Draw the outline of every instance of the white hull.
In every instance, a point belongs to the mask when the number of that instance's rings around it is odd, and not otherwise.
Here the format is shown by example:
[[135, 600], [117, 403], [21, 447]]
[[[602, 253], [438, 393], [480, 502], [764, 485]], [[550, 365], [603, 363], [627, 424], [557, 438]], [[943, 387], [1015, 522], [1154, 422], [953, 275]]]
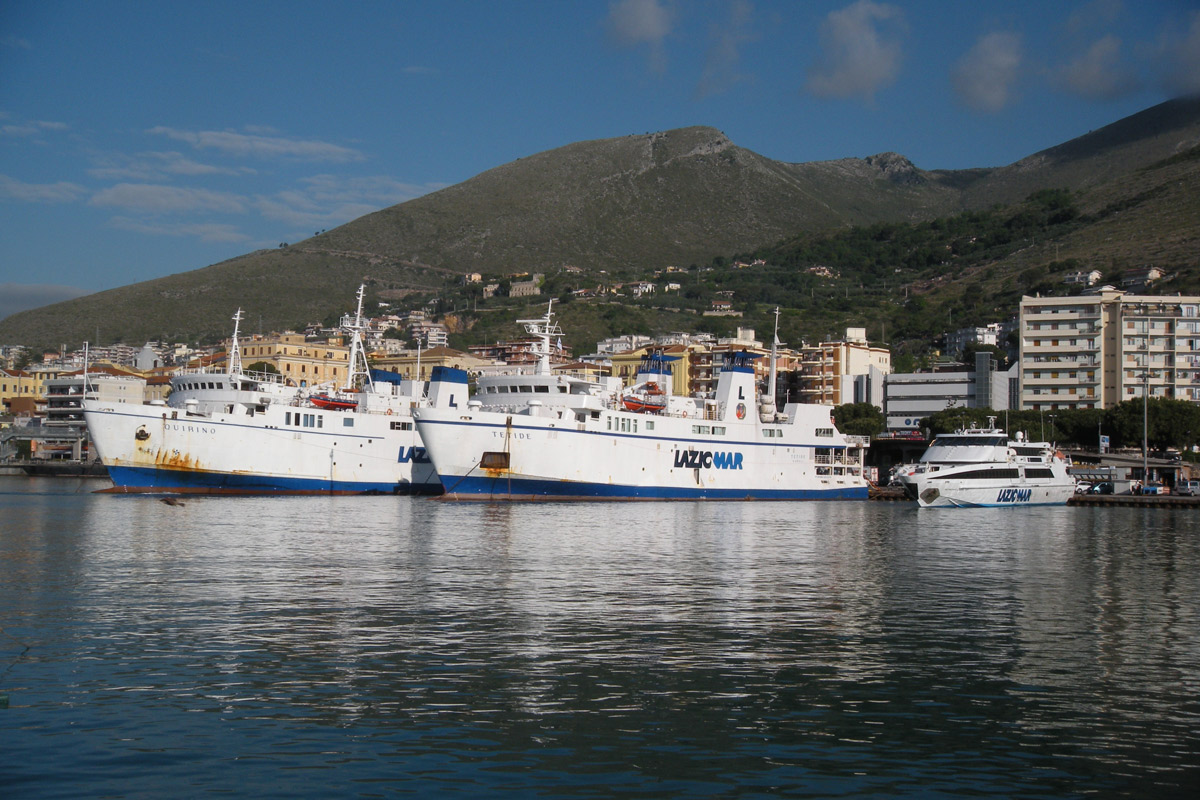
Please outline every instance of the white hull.
[[900, 469], [896, 476], [908, 495], [917, 501], [921, 507], [939, 508], [956, 507], [1013, 507], [1035, 505], [1063, 505], [1074, 495], [1075, 482], [1069, 473], [1067, 459], [1047, 442], [1028, 442], [1020, 432], [1012, 439], [1003, 431], [990, 426], [986, 429], [970, 428], [938, 436], [923, 455], [920, 462]]
[[[814, 426], [798, 423], [760, 423], [755, 417], [744, 421], [714, 421], [606, 410], [579, 419], [570, 411], [542, 410], [547, 416], [473, 410], [463, 413], [440, 409], [417, 409], [417, 425], [449, 498], [494, 500], [551, 499], [866, 499], [867, 490], [860, 459], [850, 463], [846, 442], [840, 437], [824, 441], [799, 435]], [[828, 409], [811, 408], [828, 425]], [[765, 438], [763, 428], [781, 432], [778, 438]], [[713, 428], [722, 428], [723, 435], [712, 435]]]
[[102, 405], [86, 400], [84, 414], [93, 441], [115, 485], [114, 491], [201, 493], [292, 493], [439, 492], [440, 484], [409, 415], [323, 411], [315, 408], [274, 404], [256, 412], [194, 414], [161, 405]]
[[946, 479], [934, 481], [923, 475], [922, 479], [909, 483], [902, 479], [907, 492], [916, 498], [920, 507], [1000, 507], [1042, 505], [1064, 505], [1074, 493], [1075, 483], [1070, 477], [1035, 481], [1015, 481], [960, 480]]

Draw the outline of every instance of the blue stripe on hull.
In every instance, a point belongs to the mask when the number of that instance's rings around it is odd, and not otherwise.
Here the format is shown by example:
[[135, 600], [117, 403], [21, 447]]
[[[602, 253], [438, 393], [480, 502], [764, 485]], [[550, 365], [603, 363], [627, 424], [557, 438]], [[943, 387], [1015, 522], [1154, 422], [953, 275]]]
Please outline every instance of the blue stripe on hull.
[[359, 482], [341, 482], [280, 476], [175, 470], [156, 468], [113, 466], [108, 468], [109, 476], [114, 484], [113, 492], [142, 493], [240, 494], [360, 494], [364, 493], [407, 494], [441, 494], [441, 486], [437, 482], [428, 484]]
[[869, 492], [865, 486], [823, 490], [819, 489], [766, 489], [762, 490], [740, 489], [711, 489], [656, 486], [632, 486], [534, 479], [477, 477], [468, 476], [461, 478], [445, 478], [444, 483], [448, 499], [477, 500], [557, 500], [574, 499], [597, 500], [620, 500], [639, 499], [652, 500], [675, 499], [750, 500], [866, 500]]

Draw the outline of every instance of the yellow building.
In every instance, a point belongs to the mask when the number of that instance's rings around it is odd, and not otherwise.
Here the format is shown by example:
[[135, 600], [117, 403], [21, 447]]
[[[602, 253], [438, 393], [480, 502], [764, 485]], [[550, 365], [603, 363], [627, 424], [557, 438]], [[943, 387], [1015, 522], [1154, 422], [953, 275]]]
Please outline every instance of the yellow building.
[[46, 378], [44, 373], [21, 370], [0, 370], [0, 400], [4, 413], [20, 413], [30, 411], [40, 398], [44, 401], [44, 392], [43, 385]]
[[695, 363], [707, 360], [702, 356], [708, 352], [706, 348], [700, 345], [680, 345], [658, 346], [653, 345], [611, 355], [612, 366], [611, 371], [612, 376], [620, 378], [625, 388], [634, 385], [639, 367], [643, 359], [652, 352], [658, 352], [668, 357], [679, 359], [671, 363], [672, 376], [671, 393], [678, 396], [689, 396], [695, 389]]
[[[327, 383], [341, 384], [346, 380], [349, 369], [349, 347], [336, 340], [325, 342], [310, 341], [302, 334], [287, 332], [268, 336], [255, 336], [239, 341], [243, 367], [249, 369], [255, 363], [264, 362], [273, 366], [286, 378], [300, 386], [309, 386]], [[232, 342], [226, 342], [227, 349]]]
[[371, 363], [372, 368], [395, 373], [409, 380], [428, 380], [434, 367], [442, 366], [464, 370], [470, 374], [477, 374], [482, 367], [491, 365], [493, 363], [448, 347], [436, 347], [422, 351], [408, 350], [394, 355], [372, 358]]

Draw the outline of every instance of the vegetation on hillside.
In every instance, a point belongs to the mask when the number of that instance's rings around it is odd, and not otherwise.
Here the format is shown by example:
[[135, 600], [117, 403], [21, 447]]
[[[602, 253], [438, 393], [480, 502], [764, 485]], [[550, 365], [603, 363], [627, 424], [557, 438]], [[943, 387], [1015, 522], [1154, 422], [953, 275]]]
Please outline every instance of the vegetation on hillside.
[[[1021, 295], [1061, 291], [1060, 273], [1084, 266], [1072, 258], [1002, 277], [994, 265], [1035, 240], [1064, 236], [1088, 222], [1068, 190], [1040, 190], [1018, 206], [966, 213], [919, 223], [894, 223], [855, 227], [823, 235], [805, 235], [750, 252], [720, 256], [705, 265], [690, 264], [684, 272], [655, 275], [630, 269], [601, 275], [557, 273], [547, 277], [542, 293], [567, 301], [558, 307], [572, 341], [589, 348], [600, 338], [618, 333], [662, 333], [680, 329], [729, 336], [738, 326], [753, 327], [759, 337], [770, 337], [774, 307], [782, 308], [780, 339], [794, 345], [840, 337], [847, 326], [866, 328], [871, 341], [890, 343], [894, 352], [926, 356], [941, 333], [960, 327], [1014, 317]], [[464, 289], [444, 288], [435, 307], [474, 321], [453, 340], [458, 347], [513, 335], [511, 314], [490, 313], [514, 302], [506, 298], [481, 300]], [[659, 287], [655, 294], [636, 299], [630, 296], [570, 300], [576, 289], [604, 289], [635, 280], [653, 280]], [[742, 317], [702, 316], [715, 299], [728, 298]], [[667, 282], [680, 282], [679, 292], [664, 292]]]

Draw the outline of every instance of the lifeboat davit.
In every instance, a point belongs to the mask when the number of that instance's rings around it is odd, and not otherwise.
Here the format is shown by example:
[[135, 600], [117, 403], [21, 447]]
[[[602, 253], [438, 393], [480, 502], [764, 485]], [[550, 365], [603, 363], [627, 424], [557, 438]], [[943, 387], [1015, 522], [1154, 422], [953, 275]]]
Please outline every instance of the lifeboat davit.
[[657, 383], [652, 382], [622, 397], [622, 404], [626, 410], [637, 412], [645, 412], [650, 413], [659, 412], [665, 409], [667, 401], [664, 391]]

